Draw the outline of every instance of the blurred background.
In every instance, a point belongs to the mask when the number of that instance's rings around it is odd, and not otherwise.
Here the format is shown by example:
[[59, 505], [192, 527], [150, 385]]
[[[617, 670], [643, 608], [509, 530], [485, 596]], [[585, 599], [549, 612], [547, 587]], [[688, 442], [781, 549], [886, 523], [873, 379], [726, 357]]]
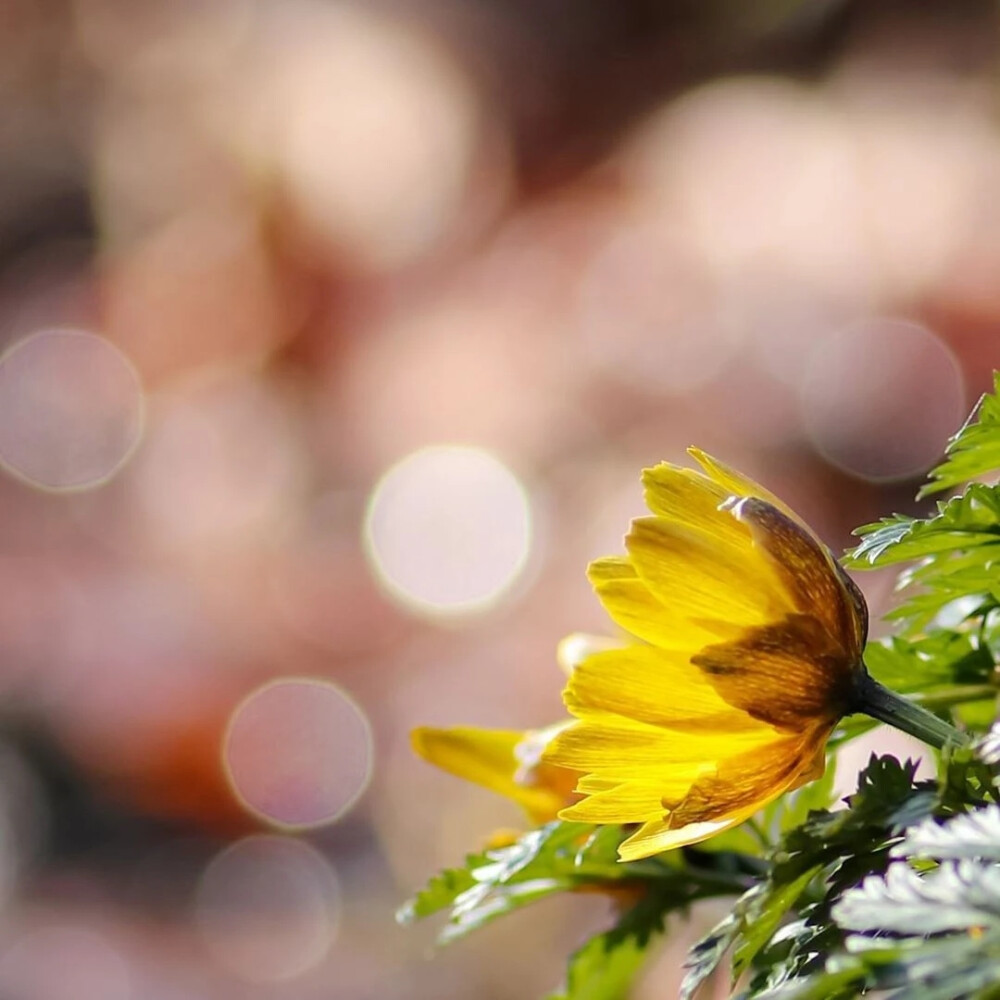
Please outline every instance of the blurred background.
[[[567, 952], [610, 916], [599, 898], [554, 899], [428, 960], [434, 927], [396, 928], [393, 909], [430, 874], [521, 819], [515, 808], [413, 759], [406, 734], [417, 723], [533, 727], [561, 716], [555, 644], [568, 631], [608, 629], [583, 575], [588, 559], [619, 551], [628, 519], [642, 510], [638, 471], [695, 443], [762, 480], [799, 510], [838, 551], [855, 525], [913, 506], [915, 486], [988, 381], [1000, 354], [1000, 135], [997, 123], [997, 11], [994, 2], [849, 0], [358, 0], [2, 0], [0, 25], [0, 994], [7, 1000], [530, 999], [559, 982]], [[641, 1000], [674, 995], [680, 951], [717, 912], [675, 931], [635, 995]], [[862, 579], [876, 615], [891, 602], [892, 576]]]

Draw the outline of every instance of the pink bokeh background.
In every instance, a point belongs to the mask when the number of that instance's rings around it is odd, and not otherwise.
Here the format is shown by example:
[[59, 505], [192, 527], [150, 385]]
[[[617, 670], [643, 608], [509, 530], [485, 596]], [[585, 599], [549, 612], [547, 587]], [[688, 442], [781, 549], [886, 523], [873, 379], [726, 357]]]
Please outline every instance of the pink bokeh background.
[[[772, 3], [443, 2], [7, 0], [0, 39], [0, 992], [8, 1000], [435, 999], [446, 996], [525, 1000], [557, 984], [568, 952], [610, 916], [600, 898], [553, 899], [428, 960], [433, 927], [397, 928], [392, 912], [427, 876], [521, 819], [514, 807], [416, 761], [406, 735], [414, 724], [546, 725], [561, 714], [555, 646], [567, 632], [609, 630], [583, 575], [588, 559], [618, 551], [629, 518], [641, 512], [639, 469], [698, 445], [759, 478], [801, 512], [838, 552], [855, 526], [896, 510], [915, 511], [915, 488], [990, 379], [1000, 353], [996, 17], [990, 4]], [[636, 1000], [673, 995], [684, 948], [722, 912], [707, 907], [676, 927], [635, 992]], [[891, 574], [862, 578], [875, 618], [892, 604]], [[876, 747], [912, 749], [876, 735]]]

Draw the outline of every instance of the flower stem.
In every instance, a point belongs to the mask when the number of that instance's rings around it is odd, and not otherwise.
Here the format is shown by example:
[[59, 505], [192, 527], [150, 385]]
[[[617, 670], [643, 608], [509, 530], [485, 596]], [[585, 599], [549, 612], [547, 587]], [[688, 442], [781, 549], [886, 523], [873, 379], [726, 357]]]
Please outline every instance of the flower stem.
[[[865, 671], [858, 679], [855, 691], [856, 696], [855, 709], [911, 735], [939, 749], [948, 744], [959, 745], [966, 742], [965, 736], [957, 729], [920, 705], [890, 690], [874, 679]], [[966, 694], [962, 701], [975, 700], [976, 692], [966, 687]], [[940, 703], [939, 708], [958, 702], [953, 693], [953, 700]], [[933, 704], [929, 696], [925, 703]]]

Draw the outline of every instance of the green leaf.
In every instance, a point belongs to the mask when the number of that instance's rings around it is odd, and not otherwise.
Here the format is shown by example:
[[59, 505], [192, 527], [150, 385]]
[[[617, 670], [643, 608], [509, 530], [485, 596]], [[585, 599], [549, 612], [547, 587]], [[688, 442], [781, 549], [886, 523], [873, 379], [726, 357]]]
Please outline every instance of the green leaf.
[[757, 1000], [842, 1000], [860, 995], [860, 987], [864, 982], [866, 977], [863, 965], [859, 962], [852, 967], [835, 969], [816, 976], [796, 980], [780, 986], [762, 991], [754, 991], [748, 994]]
[[[690, 1000], [698, 989], [716, 970], [740, 933], [743, 923], [741, 914], [735, 909], [697, 942], [689, 951], [684, 964], [685, 974], [681, 984], [679, 994], [680, 1000]], [[749, 891], [759, 892], [759, 886]]]
[[[564, 891], [596, 880], [613, 883], [627, 876], [626, 867], [606, 861], [607, 841], [594, 842], [592, 827], [582, 824], [555, 821], [525, 834], [510, 846], [489, 851], [475, 859], [468, 872], [474, 882], [454, 898], [449, 919], [440, 936], [441, 943], [448, 943], [515, 909], [522, 907], [554, 893]], [[588, 875], [579, 874], [583, 863], [588, 860], [587, 844], [596, 845], [594, 864]], [[612, 827], [620, 840], [622, 831]]]
[[1000, 603], [1000, 559], [994, 546], [973, 548], [966, 552], [952, 552], [938, 558], [930, 558], [902, 572], [898, 589], [910, 592], [905, 606], [887, 614], [888, 620], [905, 622], [912, 632], [914, 626], [921, 630], [932, 622], [945, 628], [955, 628], [972, 615], [980, 615]]
[[[613, 828], [598, 841], [593, 836], [593, 828], [580, 824], [554, 822], [525, 834], [512, 845], [468, 857], [465, 867], [447, 870], [432, 878], [426, 887], [398, 911], [397, 920], [408, 922], [450, 909], [448, 922], [440, 936], [441, 943], [446, 943], [512, 910], [594, 878], [613, 880], [627, 876], [625, 866], [617, 866], [608, 857], [608, 841], [621, 836], [620, 830]], [[589, 865], [588, 874], [582, 874], [584, 862]], [[588, 843], [594, 847], [593, 856], [586, 850]]]
[[1000, 863], [1000, 806], [991, 804], [974, 811], [956, 816], [942, 823], [929, 819], [909, 829], [903, 841], [892, 849], [892, 855], [899, 858], [922, 857], [943, 860], [975, 859], [988, 860]]
[[949, 748], [942, 754], [939, 764], [938, 793], [939, 813], [946, 815], [967, 811], [970, 807], [977, 808], [997, 799], [994, 773], [990, 766], [983, 762], [971, 746]]
[[399, 923], [407, 924], [441, 911], [452, 906], [458, 896], [476, 883], [471, 873], [474, 868], [484, 863], [487, 859], [482, 855], [468, 855], [465, 868], [446, 869], [431, 878], [426, 887], [399, 908], [396, 913], [396, 918]]
[[733, 975], [739, 977], [775, 936], [781, 922], [824, 867], [850, 873], [845, 859], [852, 856], [868, 861], [873, 851], [884, 856], [897, 829], [928, 816], [936, 798], [932, 783], [914, 784], [915, 763], [901, 764], [895, 757], [872, 757], [866, 769], [859, 775], [858, 792], [850, 799], [851, 809], [838, 811], [808, 810], [799, 822], [789, 828], [773, 855], [774, 865], [766, 880], [753, 887], [735, 904], [733, 912], [696, 944], [685, 962], [687, 970], [680, 995], [686, 1000], [716, 970], [730, 947], [735, 947]]
[[791, 882], [772, 886], [769, 891], [764, 892], [748, 906], [742, 921], [743, 925], [737, 941], [733, 963], [733, 979], [738, 978], [746, 969], [760, 950], [769, 940], [781, 921], [819, 870], [819, 865], [808, 869]]
[[788, 834], [775, 855], [777, 865], [798, 863], [800, 868], [812, 866], [811, 855], [827, 856], [831, 850], [846, 848], [856, 849], [858, 842], [864, 843], [880, 830], [885, 837], [924, 818], [931, 813], [937, 796], [937, 786], [929, 781], [915, 783], [916, 763], [909, 760], [903, 763], [891, 755], [877, 756], [873, 754], [864, 770], [859, 773], [857, 791], [848, 799], [849, 809], [833, 812], [823, 811], [814, 813], [802, 824]]
[[854, 531], [863, 541], [846, 556], [846, 565], [855, 568], [867, 568], [914, 560], [941, 553], [983, 545], [1000, 544], [1000, 488], [975, 482], [962, 495], [937, 504], [937, 514], [924, 520], [897, 514]]
[[572, 955], [569, 961], [566, 985], [564, 989], [550, 995], [549, 1000], [620, 1000], [628, 996], [631, 986], [645, 959], [646, 949], [634, 936], [618, 941], [612, 935], [612, 931], [594, 936]]
[[677, 886], [669, 881], [662, 883], [651, 883], [633, 906], [623, 913], [614, 927], [593, 937], [571, 956], [567, 974], [567, 984], [563, 991], [552, 995], [548, 1000], [621, 1000], [628, 995], [632, 982], [641, 968], [652, 938], [662, 933], [666, 916], [673, 911], [686, 908], [690, 896], [677, 890]]
[[892, 554], [893, 550], [910, 536], [918, 522], [916, 518], [900, 514], [896, 514], [855, 529], [853, 535], [863, 538], [861, 543], [844, 555], [844, 565], [850, 568], [865, 569], [882, 564], [882, 558], [886, 552]]
[[746, 887], [746, 876], [722, 870], [731, 863], [731, 857], [720, 856], [715, 867], [690, 865], [679, 850], [656, 858], [624, 864], [617, 860], [617, 849], [626, 834], [618, 827], [554, 821], [524, 834], [514, 844], [469, 857], [465, 868], [448, 870], [433, 878], [428, 886], [398, 912], [397, 918], [405, 922], [447, 910], [451, 912], [438, 940], [445, 945], [499, 917], [555, 893], [584, 888], [614, 892], [618, 887], [642, 885], [641, 879], [657, 889], [649, 898], [659, 899], [657, 893], [668, 891], [670, 907], [680, 908], [697, 899], [722, 894], [740, 894]]
[[748, 993], [755, 1000], [847, 1000], [876, 990], [894, 1000], [983, 1000], [996, 996], [994, 991], [1000, 970], [1000, 938], [990, 933], [981, 937], [958, 935], [929, 940], [918, 938], [872, 940], [858, 936], [852, 939], [853, 954], [831, 954], [823, 971], [776, 987]]
[[859, 887], [847, 890], [833, 908], [832, 915], [839, 926], [851, 930], [923, 935], [985, 926], [1000, 927], [1000, 866], [968, 860], [950, 861], [922, 875], [904, 862], [892, 863], [884, 876], [871, 875], [865, 878]]
[[[889, 863], [889, 849], [901, 839], [907, 828], [932, 814], [943, 793], [936, 782], [914, 782], [916, 765], [912, 762], [901, 763], [892, 756], [873, 757], [859, 776], [857, 792], [848, 799], [848, 808], [835, 811], [815, 811], [785, 835], [774, 854], [774, 867], [768, 878], [775, 886], [788, 885], [801, 878], [805, 887], [789, 908], [790, 922], [774, 931], [754, 957], [748, 996], [853, 997], [855, 984], [865, 982], [867, 968], [843, 956], [845, 931], [831, 921], [830, 911], [844, 893], [856, 886], [865, 876], [882, 872]], [[830, 954], [847, 963], [823, 968], [824, 958]]]
[[983, 396], [964, 425], [950, 440], [946, 450], [946, 460], [929, 474], [929, 483], [920, 491], [920, 497], [939, 492], [988, 473], [1000, 469], [1000, 372], [994, 372], [994, 393]]
[[867, 644], [863, 657], [870, 673], [883, 684], [900, 693], [919, 691], [925, 692], [941, 686], [958, 684], [981, 685], [990, 682], [994, 669], [994, 656], [978, 632], [960, 632], [941, 630], [912, 641], [898, 636]]

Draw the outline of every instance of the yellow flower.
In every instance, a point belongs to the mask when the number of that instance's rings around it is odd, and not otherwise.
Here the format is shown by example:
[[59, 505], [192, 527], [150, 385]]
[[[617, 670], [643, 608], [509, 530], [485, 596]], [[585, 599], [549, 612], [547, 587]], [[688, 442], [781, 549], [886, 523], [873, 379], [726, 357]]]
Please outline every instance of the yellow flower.
[[418, 729], [412, 734], [415, 752], [443, 769], [513, 799], [539, 824], [555, 818], [597, 824], [640, 825], [618, 850], [622, 860], [633, 860], [703, 840], [746, 820], [772, 799], [824, 773], [826, 740], [843, 715], [861, 711], [938, 747], [963, 740], [953, 726], [882, 686], [868, 674], [861, 659], [869, 621], [863, 596], [819, 539], [783, 502], [759, 485], [698, 450], [689, 449], [705, 473], [663, 463], [642, 473], [650, 516], [635, 520], [626, 538], [627, 556], [597, 560], [588, 574], [610, 617], [635, 639], [626, 647], [612, 640], [574, 635], [561, 642], [558, 657], [570, 678], [562, 697], [573, 719], [540, 730]]
[[598, 560], [589, 567], [590, 580], [610, 617], [640, 642], [591, 654], [573, 671], [563, 698], [575, 721], [556, 732], [545, 748], [542, 762], [580, 774], [576, 789], [582, 800], [559, 811], [560, 818], [599, 824], [642, 824], [619, 848], [622, 860], [636, 859], [704, 839], [742, 822], [775, 797], [823, 774], [826, 740], [842, 715], [858, 708], [859, 679], [866, 676], [861, 657], [867, 630], [867, 614], [862, 595], [821, 542], [791, 510], [767, 490], [696, 449], [689, 450], [706, 474], [665, 464], [644, 471], [645, 497], [652, 515], [634, 521], [626, 538], [627, 556]]
[[543, 750], [559, 731], [571, 723], [564, 722], [544, 729], [523, 731], [482, 729], [474, 727], [457, 727], [445, 729], [422, 727], [411, 732], [411, 743], [416, 753], [429, 762], [448, 772], [501, 794], [520, 805], [533, 823], [544, 823], [556, 818], [560, 810], [576, 798], [573, 791], [579, 776], [577, 772], [542, 760]]

